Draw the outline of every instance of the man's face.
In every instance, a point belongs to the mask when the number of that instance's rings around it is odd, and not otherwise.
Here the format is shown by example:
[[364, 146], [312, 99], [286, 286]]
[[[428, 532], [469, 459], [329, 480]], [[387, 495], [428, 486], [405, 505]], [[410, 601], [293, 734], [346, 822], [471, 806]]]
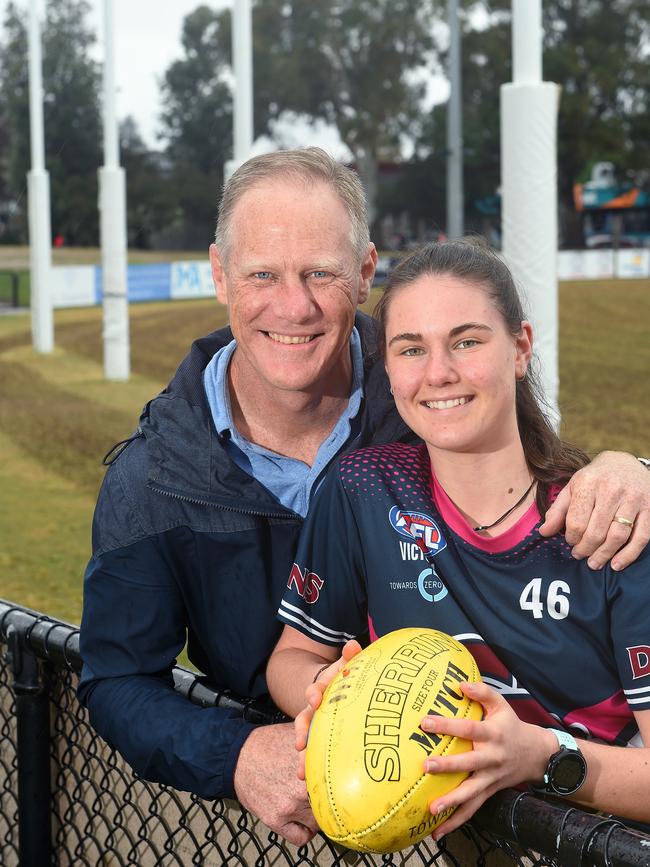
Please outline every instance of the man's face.
[[218, 299], [228, 305], [232, 332], [238, 343], [233, 362], [239, 382], [274, 395], [281, 391], [302, 392], [317, 396], [349, 385], [350, 365], [349, 340], [357, 305], [366, 300], [374, 274], [377, 254], [371, 244], [360, 262], [350, 240], [350, 220], [344, 206], [330, 187], [320, 181], [309, 184], [291, 179], [283, 178], [260, 182], [245, 193], [234, 208], [231, 229], [231, 242], [226, 263], [213, 244], [210, 253]]

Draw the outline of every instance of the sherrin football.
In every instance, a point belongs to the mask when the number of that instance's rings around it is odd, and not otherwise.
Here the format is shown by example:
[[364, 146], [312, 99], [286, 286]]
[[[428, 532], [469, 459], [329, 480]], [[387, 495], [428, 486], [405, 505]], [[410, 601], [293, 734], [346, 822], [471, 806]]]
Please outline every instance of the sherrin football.
[[313, 718], [306, 750], [306, 780], [312, 810], [323, 832], [336, 843], [364, 852], [389, 853], [408, 847], [427, 836], [454, 811], [450, 810], [433, 817], [428, 808], [431, 801], [458, 786], [467, 774], [426, 774], [422, 768], [426, 757], [456, 754], [472, 749], [472, 743], [459, 738], [421, 731], [420, 722], [427, 713], [477, 720], [482, 719], [482, 705], [465, 697], [458, 687], [459, 682], [481, 680], [473, 655], [460, 643], [446, 633], [424, 628], [406, 628], [384, 635], [355, 656], [331, 681]]

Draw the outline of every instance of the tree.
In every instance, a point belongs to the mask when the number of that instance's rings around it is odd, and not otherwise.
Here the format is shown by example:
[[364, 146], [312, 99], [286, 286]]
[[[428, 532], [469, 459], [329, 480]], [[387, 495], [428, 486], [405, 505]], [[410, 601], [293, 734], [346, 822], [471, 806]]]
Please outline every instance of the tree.
[[8, 184], [8, 171], [9, 149], [10, 144], [8, 120], [6, 114], [5, 106], [0, 103], [0, 239], [9, 242], [13, 239], [9, 231], [10, 211], [11, 207], [10, 196], [10, 190]]
[[165, 165], [161, 154], [150, 151], [143, 141], [133, 118], [128, 116], [120, 126], [120, 146], [121, 162], [126, 172], [127, 182], [127, 232], [129, 248], [147, 249], [151, 247], [153, 234], [163, 229], [173, 221], [176, 211], [176, 206], [169, 182], [169, 170]]
[[[444, 173], [446, 104], [423, 116], [421, 106], [423, 68], [431, 69], [446, 46], [432, 43], [432, 17], [445, 18], [445, 0], [258, 0], [253, 10], [255, 134], [272, 131], [273, 122], [288, 111], [332, 122], [353, 154], [374, 212], [377, 160], [399, 158], [401, 142], [407, 137], [417, 139], [416, 158], [405, 170], [405, 184], [382, 195], [378, 206], [395, 208], [398, 191], [412, 190], [404, 206], [439, 224], [441, 201], [435, 183], [422, 183], [427, 174], [417, 162], [426, 158], [433, 173]], [[573, 186], [597, 161], [611, 160], [623, 173], [650, 166], [650, 66], [645, 55], [650, 39], [647, 0], [548, 0], [543, 4], [545, 32], [544, 57], [545, 79], [562, 85], [558, 131], [559, 189], [566, 239], [575, 242], [578, 225], [573, 206]], [[168, 70], [167, 133], [178, 174], [179, 198], [186, 213], [193, 212], [192, 201], [202, 196], [204, 203], [194, 213], [214, 214], [213, 201], [205, 198], [215, 190], [222, 162], [230, 154], [230, 12], [217, 14], [204, 7], [187, 18], [184, 39], [186, 58]], [[511, 0], [465, 0], [462, 7], [466, 225], [480, 229], [482, 217], [474, 203], [494, 199], [500, 183], [499, 87], [511, 79]], [[205, 168], [198, 172], [193, 159], [206, 166], [205, 149], [216, 156], [208, 186]]]
[[[419, 107], [425, 84], [411, 74], [426, 61], [426, 52], [431, 48], [429, 2], [425, 0], [258, 0], [253, 13], [255, 134], [270, 133], [274, 121], [287, 111], [334, 124], [353, 155], [366, 188], [372, 215], [374, 208], [378, 159], [398, 156], [401, 137], [412, 132], [419, 118]], [[182, 38], [185, 57], [170, 66], [163, 83], [163, 136], [169, 143], [168, 152], [183, 184], [178, 187], [183, 210], [197, 217], [207, 209], [206, 187], [212, 191], [224, 161], [231, 153], [231, 103], [229, 79], [231, 56], [231, 25], [229, 9], [217, 14], [201, 6], [185, 19]]]
[[650, 35], [650, 19], [647, 0], [555, 0], [544, 7], [545, 50], [544, 55], [545, 78], [562, 86], [558, 127], [559, 194], [561, 203], [569, 219], [565, 221], [568, 242], [578, 243], [582, 241], [573, 204], [573, 187], [576, 182], [587, 177], [594, 162], [612, 161], [621, 173], [650, 167], [650, 147], [648, 117], [650, 109], [650, 71], [648, 65], [647, 48]]
[[254, 11], [256, 116], [265, 124], [287, 110], [303, 114], [313, 119], [321, 118], [334, 125], [352, 153], [366, 189], [371, 222], [376, 212], [377, 166], [380, 159], [398, 158], [403, 137], [413, 135], [421, 117], [421, 103], [425, 89], [424, 81], [414, 74], [425, 65], [432, 46], [431, 34], [432, 24], [430, 3], [421, 0], [272, 0], [259, 0]]
[[[649, 109], [650, 75], [645, 54], [650, 34], [647, 0], [547, 0], [544, 4], [544, 79], [561, 85], [558, 125], [558, 188], [566, 242], [581, 244], [578, 222], [573, 203], [573, 185], [589, 175], [592, 163], [609, 159], [623, 172], [650, 166]], [[476, 216], [471, 204], [495, 193], [500, 182], [499, 86], [511, 80], [511, 46], [510, 3], [503, 0], [476, 2], [465, 2], [463, 21], [463, 109], [465, 157], [465, 187], [469, 225]], [[423, 152], [440, 152], [446, 106], [437, 106], [421, 144]], [[475, 28], [477, 11], [487, 18], [487, 27]]]
[[25, 241], [27, 236], [26, 221], [26, 173], [29, 167], [29, 114], [28, 91], [27, 38], [25, 25], [13, 3], [8, 4], [4, 24], [5, 37], [0, 50], [0, 103], [2, 110], [4, 141], [4, 191], [7, 198], [19, 203], [12, 220], [7, 223], [5, 235], [16, 241]]
[[[97, 171], [101, 161], [101, 131], [99, 109], [99, 75], [97, 64], [89, 57], [94, 38], [85, 24], [90, 5], [85, 0], [49, 0], [43, 30], [43, 72], [46, 166], [50, 174], [53, 233], [62, 235], [69, 244], [98, 244]], [[15, 197], [23, 199], [30, 157], [27, 45], [26, 22], [14, 4], [10, 2], [4, 24], [5, 35], [0, 60], [0, 92], [4, 103], [10, 138], [8, 181]], [[21, 234], [26, 237], [26, 207], [22, 211]]]
[[170, 164], [169, 184], [182, 222], [180, 241], [183, 247], [204, 249], [212, 238], [219, 192], [223, 182], [223, 166], [232, 153], [232, 101], [227, 77], [228, 69], [227, 58], [221, 50], [220, 30], [222, 17], [206, 6], [201, 6], [185, 18], [181, 38], [184, 57], [172, 63], [165, 73], [162, 86], [163, 111], [161, 117], [161, 137], [166, 143], [166, 155]]

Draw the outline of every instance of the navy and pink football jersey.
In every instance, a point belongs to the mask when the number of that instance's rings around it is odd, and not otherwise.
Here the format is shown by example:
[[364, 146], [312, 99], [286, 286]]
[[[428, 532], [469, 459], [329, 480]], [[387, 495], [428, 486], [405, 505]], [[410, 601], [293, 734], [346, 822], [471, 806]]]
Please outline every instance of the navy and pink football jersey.
[[632, 711], [650, 709], [650, 549], [620, 574], [609, 569], [591, 571], [585, 562], [573, 559], [563, 536], [547, 539], [537, 533], [540, 519], [534, 504], [511, 530], [489, 540], [472, 531], [434, 479], [425, 446], [390, 444], [366, 448], [343, 458], [338, 468], [328, 475], [312, 504], [278, 615], [281, 620], [316, 640], [334, 646], [369, 632], [371, 639], [404, 626], [424, 626], [447, 632], [466, 644], [475, 656], [484, 680], [502, 694], [523, 720], [545, 726], [561, 726], [578, 734], [621, 745], [641, 742]]

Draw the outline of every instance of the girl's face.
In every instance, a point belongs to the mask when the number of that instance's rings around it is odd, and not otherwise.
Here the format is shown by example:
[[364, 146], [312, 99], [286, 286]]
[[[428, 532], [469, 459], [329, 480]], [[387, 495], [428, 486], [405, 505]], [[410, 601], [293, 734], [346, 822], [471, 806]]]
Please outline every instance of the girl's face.
[[525, 374], [532, 351], [532, 330], [529, 322], [523, 322], [520, 334], [516, 336], [510, 334], [501, 315], [481, 285], [443, 274], [422, 276], [412, 283], [397, 290], [389, 305], [386, 321], [386, 367], [398, 411], [404, 420], [433, 450], [474, 453], [498, 450], [519, 439], [515, 406], [515, 382]]

